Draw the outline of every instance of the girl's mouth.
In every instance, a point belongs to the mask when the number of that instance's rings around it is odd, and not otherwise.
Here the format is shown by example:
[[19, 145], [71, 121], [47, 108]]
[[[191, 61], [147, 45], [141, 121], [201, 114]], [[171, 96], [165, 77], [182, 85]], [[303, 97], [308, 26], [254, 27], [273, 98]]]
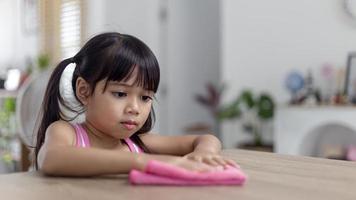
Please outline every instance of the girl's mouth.
[[137, 122], [129, 120], [130, 121], [124, 121], [120, 123], [125, 127], [123, 128], [125, 128], [130, 131], [131, 130], [135, 129], [137, 125]]

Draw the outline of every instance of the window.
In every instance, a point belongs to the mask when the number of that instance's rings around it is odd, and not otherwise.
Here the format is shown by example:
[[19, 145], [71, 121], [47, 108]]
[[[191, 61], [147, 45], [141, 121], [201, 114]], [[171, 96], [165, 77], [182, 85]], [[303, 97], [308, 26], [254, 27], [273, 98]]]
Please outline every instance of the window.
[[40, 32], [41, 53], [49, 55], [52, 65], [57, 63], [62, 59], [71, 57], [75, 55], [79, 49], [81, 45], [82, 33], [83, 26], [82, 19], [82, 14], [83, 0], [40, 0], [40, 20], [41, 28], [40, 26], [41, 34]]
[[76, 0], [62, 0], [60, 16], [60, 35], [61, 57], [66, 58], [74, 56], [78, 52], [80, 47], [81, 35], [81, 12], [80, 1]]

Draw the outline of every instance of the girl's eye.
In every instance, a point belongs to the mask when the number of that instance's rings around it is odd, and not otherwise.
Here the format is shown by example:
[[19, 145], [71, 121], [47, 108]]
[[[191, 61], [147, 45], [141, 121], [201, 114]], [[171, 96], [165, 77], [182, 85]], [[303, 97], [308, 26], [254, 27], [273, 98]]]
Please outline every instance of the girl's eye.
[[116, 97], [123, 97], [127, 96], [127, 93], [121, 92], [112, 92], [112, 94]]
[[143, 96], [141, 97], [143, 101], [148, 102], [146, 101], [151, 101], [152, 99], [152, 97], [148, 96]]

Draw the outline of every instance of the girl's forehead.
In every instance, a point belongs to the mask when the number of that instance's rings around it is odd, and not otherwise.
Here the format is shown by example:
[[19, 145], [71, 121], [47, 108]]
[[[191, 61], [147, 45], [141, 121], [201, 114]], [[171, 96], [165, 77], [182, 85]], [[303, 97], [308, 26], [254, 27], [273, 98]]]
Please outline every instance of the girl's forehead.
[[123, 86], [133, 88], [139, 88], [146, 91], [154, 91], [154, 86], [155, 82], [146, 74], [144, 72], [140, 71], [138, 66], [133, 66], [132, 71], [126, 74], [126, 77], [119, 79], [121, 80], [109, 79], [105, 79], [105, 87], [110, 86], [114, 87], [117, 86]]
[[138, 84], [136, 78], [138, 76], [134, 75], [132, 75], [119, 81], [117, 80], [112, 80], [108, 81], [108, 85], [122, 85], [134, 87], [134, 86], [138, 86]]
[[116, 81], [116, 82], [123, 83], [130, 85], [134, 86], [133, 85], [137, 82], [137, 79], [139, 75], [138, 67], [136, 66], [135, 65], [133, 69], [128, 75], [127, 73], [127, 77], [126, 77], [120, 81]]

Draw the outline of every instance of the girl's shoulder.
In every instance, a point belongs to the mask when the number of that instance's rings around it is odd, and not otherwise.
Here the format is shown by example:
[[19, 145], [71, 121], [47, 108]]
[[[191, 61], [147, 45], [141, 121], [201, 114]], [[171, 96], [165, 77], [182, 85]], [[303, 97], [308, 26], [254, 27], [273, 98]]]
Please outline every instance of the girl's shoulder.
[[49, 125], [46, 131], [46, 137], [49, 139], [54, 139], [61, 142], [68, 144], [74, 144], [75, 142], [75, 130], [73, 126], [68, 122], [62, 120], [58, 120]]
[[63, 129], [75, 131], [75, 130], [72, 124], [68, 122], [61, 120], [57, 120], [59, 121], [56, 121], [52, 123], [48, 126], [47, 130], [50, 129]]

